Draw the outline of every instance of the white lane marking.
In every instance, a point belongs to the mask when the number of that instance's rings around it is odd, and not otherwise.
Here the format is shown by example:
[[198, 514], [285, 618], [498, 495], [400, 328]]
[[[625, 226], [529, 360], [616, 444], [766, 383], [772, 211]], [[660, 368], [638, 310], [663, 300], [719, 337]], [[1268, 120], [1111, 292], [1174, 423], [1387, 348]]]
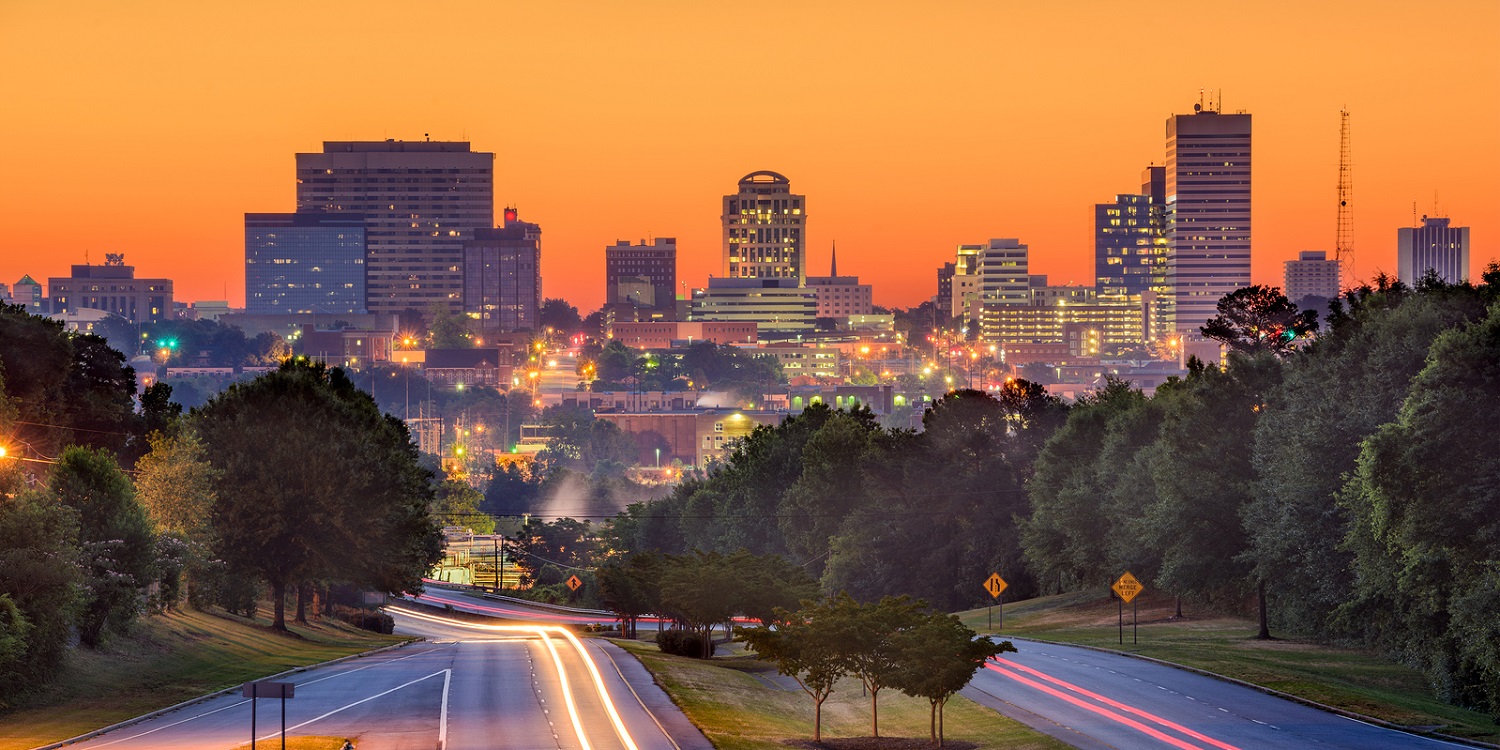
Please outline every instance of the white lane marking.
[[[106, 742], [91, 745], [91, 747], [103, 747], [139, 738], [201, 718], [206, 717], [236, 707], [250, 704], [251, 700], [242, 700], [237, 702], [139, 733]], [[302, 687], [375, 667], [389, 664], [429, 653], [427, 650], [394, 659], [387, 660], [345, 671], [341, 671], [329, 676], [298, 684]]]
[[446, 746], [448, 708], [451, 678], [451, 669], [445, 670], [440, 717], [440, 722], [438, 744], [438, 750], [445, 750]]
[[[439, 675], [445, 675], [451, 673], [451, 669], [444, 669], [425, 676], [414, 679], [403, 684], [357, 701], [348, 704], [296, 725], [289, 727], [284, 731], [289, 732], [303, 727], [364, 703], [371, 701], [409, 686], [426, 680]], [[281, 736], [280, 730], [262, 736], [259, 740], [266, 740]]]

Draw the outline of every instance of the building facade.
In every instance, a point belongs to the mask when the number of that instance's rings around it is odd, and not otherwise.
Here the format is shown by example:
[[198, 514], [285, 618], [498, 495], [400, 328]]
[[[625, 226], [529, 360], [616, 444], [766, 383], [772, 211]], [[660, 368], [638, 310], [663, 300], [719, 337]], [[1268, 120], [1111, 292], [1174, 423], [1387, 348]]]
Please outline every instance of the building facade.
[[173, 308], [173, 282], [168, 279], [135, 278], [133, 266], [124, 265], [122, 254], [108, 254], [104, 265], [72, 265], [71, 277], [49, 277], [48, 282], [52, 313], [67, 313], [82, 309], [102, 310], [117, 315], [134, 323], [154, 323], [169, 319]]
[[1030, 305], [1029, 247], [1016, 239], [992, 239], [983, 247], [978, 260], [980, 301], [985, 305]]
[[486, 333], [502, 333], [520, 330], [535, 330], [538, 326], [543, 297], [541, 270], [541, 230], [539, 225], [520, 221], [514, 209], [506, 209], [504, 227], [475, 230], [472, 238], [462, 244], [462, 312], [478, 322], [480, 330]]
[[436, 141], [392, 141], [325, 141], [322, 152], [296, 154], [297, 210], [358, 213], [366, 215], [366, 308], [373, 313], [398, 313], [411, 310], [425, 314], [434, 302], [454, 313], [461, 312], [463, 297], [463, 242], [472, 238], [475, 230], [494, 226], [493, 153], [472, 151], [468, 142]]
[[755, 344], [758, 340], [758, 325], [753, 322], [687, 322], [665, 321], [640, 321], [636, 322], [616, 322], [610, 329], [610, 337], [630, 347], [645, 349], [667, 349], [679, 342], [689, 345], [696, 343], [707, 342], [721, 345], [734, 344]]
[[945, 263], [937, 269], [937, 292], [934, 298], [935, 307], [942, 315], [952, 315], [953, 303], [953, 289], [952, 280], [956, 273], [957, 264], [953, 262]]
[[1340, 292], [1341, 264], [1339, 260], [1328, 259], [1325, 251], [1301, 251], [1297, 260], [1289, 260], [1284, 263], [1285, 275], [1284, 293], [1291, 302], [1298, 303], [1308, 297], [1318, 297], [1326, 300], [1338, 297]]
[[637, 246], [622, 240], [605, 248], [606, 282], [606, 304], [626, 304], [658, 310], [675, 310], [677, 277], [676, 272], [676, 238], [654, 238], [649, 245], [643, 239]]
[[1458, 283], [1469, 278], [1470, 256], [1470, 227], [1451, 227], [1451, 218], [1422, 216], [1422, 226], [1398, 229], [1397, 247], [1398, 279], [1409, 285], [1414, 285], [1424, 277], [1428, 270], [1435, 271], [1438, 277], [1449, 283]]
[[756, 322], [761, 340], [781, 340], [795, 338], [812, 332], [815, 328], [817, 305], [815, 291], [801, 285], [797, 278], [710, 278], [708, 287], [692, 301], [692, 320], [697, 321], [726, 322]]
[[365, 312], [366, 235], [364, 215], [314, 212], [297, 213], [245, 213], [245, 286], [246, 312], [252, 314], [284, 314], [307, 313], [355, 314]]
[[724, 251], [721, 275], [728, 278], [792, 278], [800, 285], [806, 276], [805, 238], [806, 214], [806, 196], [791, 193], [789, 179], [775, 172], [759, 171], [747, 175], [738, 182], [738, 193], [724, 196], [722, 216]]
[[805, 285], [815, 293], [817, 317], [840, 318], [873, 314], [873, 299], [872, 286], [868, 284], [860, 284], [858, 276], [808, 276]]
[[1194, 114], [1172, 116], [1166, 123], [1167, 149], [1165, 173], [1166, 280], [1168, 327], [1179, 332], [1195, 330], [1215, 315], [1218, 301], [1228, 293], [1250, 284], [1251, 258], [1251, 114], [1227, 114], [1199, 106]]
[[1112, 203], [1095, 204], [1095, 289], [1103, 295], [1137, 294], [1152, 289], [1164, 269], [1165, 253], [1155, 242], [1158, 232], [1152, 224], [1151, 196], [1144, 194], [1119, 194]]

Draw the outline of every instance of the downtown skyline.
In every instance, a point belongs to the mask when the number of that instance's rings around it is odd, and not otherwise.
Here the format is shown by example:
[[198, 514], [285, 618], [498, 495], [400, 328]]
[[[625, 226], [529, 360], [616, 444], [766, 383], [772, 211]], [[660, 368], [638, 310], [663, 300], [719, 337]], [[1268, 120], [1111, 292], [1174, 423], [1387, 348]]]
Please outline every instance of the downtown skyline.
[[[1488, 135], [1500, 128], [1500, 69], [1486, 49], [1500, 18], [1493, 3], [1451, 3], [1436, 9], [1266, 6], [1208, 13], [1200, 29], [1173, 22], [1178, 6], [1164, 2], [1129, 18], [1104, 20], [1100, 3], [1065, 11], [968, 5], [917, 16], [898, 5], [822, 6], [775, 17], [782, 40], [753, 72], [735, 73], [736, 52], [714, 46], [728, 11], [662, 3], [638, 12], [453, 7], [446, 42], [404, 38], [388, 9], [354, 15], [271, 4], [252, 17], [179, 4], [141, 10], [89, 5], [79, 19], [43, 6], [0, 10], [0, 63], [19, 73], [0, 85], [22, 116], [0, 124], [10, 179], [0, 186], [0, 281], [59, 275], [69, 266], [121, 251], [145, 275], [174, 278], [182, 300], [225, 299], [243, 306], [243, 213], [293, 210], [294, 155], [340, 139], [466, 140], [495, 155], [495, 209], [512, 205], [548, 229], [547, 264], [546, 294], [591, 310], [603, 302], [603, 249], [617, 240], [677, 238], [680, 282], [702, 287], [723, 261], [719, 202], [740, 176], [763, 169], [784, 173], [809, 201], [806, 268], [821, 273], [838, 241], [844, 269], [874, 286], [876, 305], [908, 307], [934, 295], [934, 271], [961, 244], [1015, 236], [1032, 248], [1032, 270], [1058, 282], [1093, 283], [1093, 206], [1137, 190], [1141, 168], [1165, 160], [1164, 122], [1197, 104], [1200, 87], [1222, 92], [1225, 111], [1248, 110], [1256, 119], [1252, 282], [1281, 285], [1282, 264], [1304, 250], [1333, 250], [1339, 108], [1352, 111], [1356, 274], [1395, 273], [1396, 229], [1435, 211], [1474, 229], [1471, 275], [1495, 256], [1500, 148]], [[388, 51], [403, 45], [444, 65], [342, 71], [336, 63], [366, 45]], [[1433, 24], [1445, 27], [1445, 45], [1411, 50], [1402, 40]], [[1245, 31], [1210, 40], [1193, 35], [1232, 24]], [[350, 33], [312, 44], [335, 21]], [[274, 47], [255, 43], [273, 25], [283, 39]], [[232, 37], [208, 32], [227, 22], [245, 27]], [[1149, 51], [1150, 38], [1173, 39], [1172, 50]], [[485, 46], [487, 26], [506, 44]]]

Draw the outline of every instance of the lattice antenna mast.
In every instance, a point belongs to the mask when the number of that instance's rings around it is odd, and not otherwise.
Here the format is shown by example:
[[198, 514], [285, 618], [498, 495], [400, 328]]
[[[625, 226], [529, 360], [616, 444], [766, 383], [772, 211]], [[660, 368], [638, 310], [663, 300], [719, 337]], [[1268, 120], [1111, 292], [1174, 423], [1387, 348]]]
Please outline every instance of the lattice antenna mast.
[[1344, 108], [1341, 112], [1340, 143], [1340, 155], [1338, 179], [1338, 207], [1336, 233], [1335, 258], [1340, 261], [1345, 277], [1351, 286], [1355, 280], [1352, 211], [1352, 178], [1349, 112]]

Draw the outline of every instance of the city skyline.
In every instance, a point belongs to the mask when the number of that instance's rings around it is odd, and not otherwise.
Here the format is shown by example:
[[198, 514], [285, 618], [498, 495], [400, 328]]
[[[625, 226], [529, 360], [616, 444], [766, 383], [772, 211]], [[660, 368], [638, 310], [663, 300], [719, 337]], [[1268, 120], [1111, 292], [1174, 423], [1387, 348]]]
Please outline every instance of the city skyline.
[[[1202, 88], [1221, 91], [1225, 112], [1250, 111], [1257, 118], [1252, 282], [1280, 285], [1283, 263], [1302, 251], [1334, 249], [1339, 108], [1352, 112], [1356, 276], [1396, 272], [1396, 228], [1413, 225], [1413, 214], [1445, 215], [1474, 231], [1471, 276], [1496, 256], [1499, 145], [1486, 136], [1500, 128], [1500, 68], [1481, 52], [1500, 18], [1500, 7], [1478, 2], [1423, 8], [1261, 6], [1208, 12], [1204, 29], [1238, 18], [1247, 33], [1215, 39], [1174, 39], [1175, 59], [1190, 59], [1123, 88], [1096, 78], [1120, 38], [1186, 30], [1167, 2], [1108, 25], [1092, 21], [1087, 11], [966, 7], [919, 15], [902, 6], [870, 5], [842, 26], [831, 22], [851, 9], [832, 5], [789, 14], [773, 75], [798, 75], [804, 84], [783, 91], [784, 117], [742, 117], [742, 100], [719, 78], [735, 59], [705, 32], [729, 10], [663, 5], [633, 12], [457, 6], [473, 23], [453, 32], [453, 66], [395, 71], [396, 84], [373, 74], [352, 74], [337, 91], [303, 75], [305, 63], [340, 59], [356, 44], [410, 44], [417, 53], [439, 48], [400, 37], [389, 12], [376, 8], [365, 17], [272, 4], [235, 37], [200, 33], [221, 11], [181, 5], [134, 11], [91, 5], [77, 17], [46, 7], [0, 10], [0, 63], [23, 73], [0, 84], [23, 117], [0, 124], [11, 178], [0, 189], [0, 281], [61, 275], [72, 265], [123, 252], [144, 275], [174, 278], [179, 300], [224, 299], [243, 306], [243, 214], [292, 210], [294, 157], [334, 140], [466, 140], [496, 154], [494, 197], [548, 228], [548, 267], [577, 270], [548, 276], [545, 293], [591, 310], [603, 302], [602, 248], [620, 238], [676, 237], [681, 282], [702, 287], [722, 262], [718, 201], [735, 178], [762, 169], [785, 174], [815, 207], [805, 235], [807, 268], [825, 268], [834, 242], [843, 245], [844, 267], [874, 286], [876, 305], [907, 307], [934, 295], [932, 272], [974, 237], [1019, 237], [1031, 247], [1031, 269], [1061, 282], [1092, 283], [1094, 206], [1135, 190], [1142, 165], [1163, 162], [1164, 119], [1190, 111]], [[284, 23], [294, 57], [255, 46], [255, 29]], [[1017, 45], [1002, 61], [961, 53], [1001, 31]], [[1448, 29], [1443, 47], [1411, 49], [1399, 40], [1433, 23]], [[505, 46], [471, 44], [479, 28], [534, 27]], [[314, 29], [336, 20], [351, 32], [309, 51]], [[610, 51], [633, 35], [661, 42], [624, 59]], [[1463, 102], [1433, 125], [1432, 102]], [[1294, 56], [1264, 54], [1265, 47], [1318, 51]], [[1071, 42], [1051, 51], [1047, 38], [1064, 32]], [[102, 107], [115, 113], [107, 118], [83, 116]]]

